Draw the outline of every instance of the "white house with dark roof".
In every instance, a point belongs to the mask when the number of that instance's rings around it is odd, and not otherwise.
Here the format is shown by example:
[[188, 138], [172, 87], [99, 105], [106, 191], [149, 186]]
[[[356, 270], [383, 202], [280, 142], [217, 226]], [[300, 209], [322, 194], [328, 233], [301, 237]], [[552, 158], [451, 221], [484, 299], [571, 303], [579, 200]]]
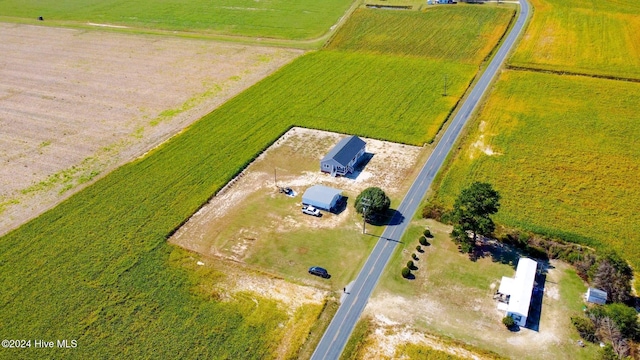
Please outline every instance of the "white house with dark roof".
[[355, 166], [365, 153], [366, 143], [357, 136], [350, 136], [340, 140], [337, 145], [330, 150], [320, 162], [320, 168], [322, 172], [329, 173], [333, 176], [339, 175], [343, 176], [354, 171]]

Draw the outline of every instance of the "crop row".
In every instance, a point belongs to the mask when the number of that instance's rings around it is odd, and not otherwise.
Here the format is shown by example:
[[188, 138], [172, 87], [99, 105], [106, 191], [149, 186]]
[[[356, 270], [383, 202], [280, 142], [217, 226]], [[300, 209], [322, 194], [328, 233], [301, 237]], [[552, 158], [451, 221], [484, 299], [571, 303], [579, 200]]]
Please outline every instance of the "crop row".
[[358, 9], [334, 38], [328, 48], [335, 49], [382, 54], [392, 54], [402, 56], [417, 56], [477, 65], [485, 59], [506, 30], [510, 19], [515, 13], [515, 8], [498, 7], [487, 5], [482, 7], [461, 5], [454, 7], [432, 7], [423, 12], [407, 11], [385, 11], [369, 9]]
[[561, 71], [606, 76], [640, 79], [640, 37], [634, 35], [640, 33], [640, 3], [634, 0], [619, 0], [614, 2], [594, 0], [531, 0], [535, 10], [531, 23], [511, 61], [516, 66], [561, 72]]
[[319, 2], [307, 0], [287, 1], [226, 0], [222, 1], [196, 0], [187, 1], [175, 0], [165, 0], [161, 2], [150, 0], [136, 0], [126, 1], [110, 0], [100, 1], [72, 0], [63, 2], [52, 0], [37, 1], [9, 0], [0, 3], [0, 15], [33, 19], [42, 15], [45, 21], [68, 21], [102, 23], [154, 29], [209, 32], [246, 36], [269, 37], [292, 39], [303, 39], [321, 36], [343, 15], [352, 2], [347, 0], [327, 0]]

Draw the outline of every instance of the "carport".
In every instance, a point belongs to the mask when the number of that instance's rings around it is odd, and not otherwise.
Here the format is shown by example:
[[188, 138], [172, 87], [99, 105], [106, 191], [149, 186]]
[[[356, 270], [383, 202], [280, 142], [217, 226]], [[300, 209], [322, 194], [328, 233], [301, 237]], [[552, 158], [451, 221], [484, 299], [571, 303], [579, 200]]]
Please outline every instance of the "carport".
[[336, 189], [329, 187], [321, 185], [314, 185], [306, 190], [302, 197], [302, 203], [306, 205], [311, 205], [319, 209], [327, 211], [331, 211], [335, 206], [341, 197], [342, 190]]

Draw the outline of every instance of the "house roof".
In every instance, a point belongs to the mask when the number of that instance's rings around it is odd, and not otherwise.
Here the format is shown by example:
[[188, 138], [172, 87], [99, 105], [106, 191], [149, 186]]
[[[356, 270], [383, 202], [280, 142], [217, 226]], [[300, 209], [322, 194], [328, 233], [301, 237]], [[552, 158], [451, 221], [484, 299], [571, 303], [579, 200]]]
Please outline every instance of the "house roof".
[[322, 160], [322, 162], [331, 160], [335, 160], [339, 164], [343, 166], [347, 166], [348, 164], [356, 155], [366, 144], [363, 140], [356, 136], [350, 136], [340, 140], [337, 145], [332, 148], [325, 156]]
[[316, 207], [321, 209], [328, 210], [332, 207], [340, 196], [343, 190], [336, 189], [329, 187], [321, 185], [314, 185], [306, 190], [302, 197], [302, 203], [312, 205]]
[[533, 287], [537, 268], [537, 262], [531, 259], [522, 257], [519, 260], [516, 271], [516, 274], [511, 285], [511, 290], [508, 309], [508, 313], [514, 313], [528, 316]]
[[607, 292], [604, 291], [599, 289], [593, 288], [588, 288], [587, 295], [587, 301], [592, 303], [601, 304], [601, 305], [606, 303], [607, 299]]

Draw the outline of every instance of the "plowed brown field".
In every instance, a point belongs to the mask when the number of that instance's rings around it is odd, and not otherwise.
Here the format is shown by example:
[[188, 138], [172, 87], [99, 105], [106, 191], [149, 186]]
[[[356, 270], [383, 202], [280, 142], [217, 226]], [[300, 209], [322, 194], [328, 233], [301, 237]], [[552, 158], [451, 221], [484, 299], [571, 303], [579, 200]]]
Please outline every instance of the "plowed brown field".
[[103, 174], [153, 148], [239, 92], [255, 83], [302, 53], [298, 50], [262, 47], [167, 37], [120, 34], [101, 30], [89, 31], [0, 23], [0, 173], [0, 235], [51, 207]]

